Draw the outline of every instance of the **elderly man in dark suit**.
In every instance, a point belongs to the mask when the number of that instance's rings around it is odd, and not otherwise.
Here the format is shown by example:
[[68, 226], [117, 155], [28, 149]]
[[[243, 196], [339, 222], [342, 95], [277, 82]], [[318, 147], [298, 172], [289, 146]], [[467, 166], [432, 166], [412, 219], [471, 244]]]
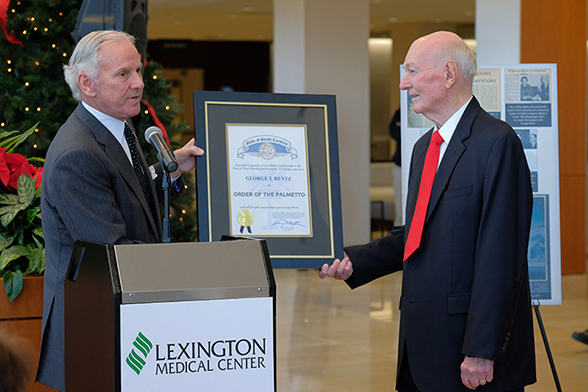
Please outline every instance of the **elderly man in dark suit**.
[[[42, 196], [43, 231], [46, 244], [46, 262], [41, 354], [37, 376], [37, 381], [64, 391], [64, 281], [75, 241], [79, 240], [112, 244], [155, 243], [162, 240], [157, 191], [161, 189], [162, 170], [159, 165], [147, 166], [129, 119], [139, 113], [143, 87], [141, 59], [134, 45], [134, 38], [126, 33], [113, 31], [99, 31], [88, 34], [77, 45], [68, 65], [64, 67], [65, 77], [79, 105], [59, 130], [48, 151], [44, 169]], [[175, 153], [179, 168], [171, 176], [172, 180], [196, 166], [194, 157], [204, 152], [191, 141]]]
[[476, 67], [475, 58], [461, 39], [453, 33], [437, 32], [416, 40], [410, 48], [403, 66], [406, 72], [399, 86], [412, 97], [414, 109], [434, 122], [435, 126], [415, 144], [410, 165], [405, 226], [396, 228], [385, 237], [364, 245], [347, 247], [345, 259], [323, 266], [319, 273], [320, 278], [328, 276], [344, 280], [352, 289], [394, 271], [403, 270], [397, 385], [399, 391], [440, 391], [455, 392], [478, 389], [482, 391], [522, 391], [525, 386], [536, 381], [532, 313], [527, 266], [527, 251], [533, 202], [529, 170], [520, 140], [510, 126], [485, 112], [471, 93]]

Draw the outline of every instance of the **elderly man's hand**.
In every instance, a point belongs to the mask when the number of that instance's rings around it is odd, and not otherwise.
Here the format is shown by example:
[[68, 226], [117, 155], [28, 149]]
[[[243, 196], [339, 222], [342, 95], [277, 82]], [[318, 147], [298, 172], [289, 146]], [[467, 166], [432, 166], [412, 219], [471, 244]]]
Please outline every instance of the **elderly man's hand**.
[[461, 375], [462, 383], [468, 388], [474, 390], [479, 386], [482, 386], [493, 380], [493, 367], [494, 361], [488, 359], [466, 356], [461, 365]]
[[329, 266], [326, 262], [319, 271], [319, 278], [323, 279], [328, 276], [338, 280], [345, 280], [349, 278], [353, 273], [353, 269], [351, 261], [345, 252], [343, 260], [337, 259]]

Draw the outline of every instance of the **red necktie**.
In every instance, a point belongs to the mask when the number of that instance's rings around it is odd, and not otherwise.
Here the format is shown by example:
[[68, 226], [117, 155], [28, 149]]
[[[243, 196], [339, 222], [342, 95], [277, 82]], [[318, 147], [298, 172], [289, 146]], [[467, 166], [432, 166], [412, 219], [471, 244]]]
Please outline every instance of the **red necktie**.
[[437, 169], [440, 150], [440, 145], [443, 141], [443, 139], [437, 130], [432, 135], [429, 147], [426, 154], [418, 195], [417, 201], [404, 251], [404, 262], [420, 245], [424, 223], [429, 202], [435, 174]]

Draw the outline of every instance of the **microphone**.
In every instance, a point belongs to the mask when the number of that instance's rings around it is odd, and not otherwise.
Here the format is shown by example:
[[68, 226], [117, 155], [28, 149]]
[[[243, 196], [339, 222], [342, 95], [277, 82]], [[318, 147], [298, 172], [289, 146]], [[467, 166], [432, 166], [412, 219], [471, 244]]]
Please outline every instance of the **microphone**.
[[150, 126], [145, 132], [145, 138], [156, 150], [158, 154], [158, 158], [165, 170], [169, 173], [176, 171], [178, 169], [178, 165], [174, 155], [172, 151], [171, 152], [167, 145], [163, 140], [162, 131], [156, 126]]

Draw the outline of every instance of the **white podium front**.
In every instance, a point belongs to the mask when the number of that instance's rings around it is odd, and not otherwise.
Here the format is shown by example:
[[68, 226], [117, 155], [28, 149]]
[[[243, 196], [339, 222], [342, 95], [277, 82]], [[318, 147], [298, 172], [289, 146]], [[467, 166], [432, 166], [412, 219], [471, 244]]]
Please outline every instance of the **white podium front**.
[[132, 245], [105, 245], [80, 242], [76, 245], [65, 284], [66, 312], [66, 390], [103, 391], [272, 391], [276, 391], [275, 344], [275, 283], [265, 241], [241, 240], [223, 242]]

